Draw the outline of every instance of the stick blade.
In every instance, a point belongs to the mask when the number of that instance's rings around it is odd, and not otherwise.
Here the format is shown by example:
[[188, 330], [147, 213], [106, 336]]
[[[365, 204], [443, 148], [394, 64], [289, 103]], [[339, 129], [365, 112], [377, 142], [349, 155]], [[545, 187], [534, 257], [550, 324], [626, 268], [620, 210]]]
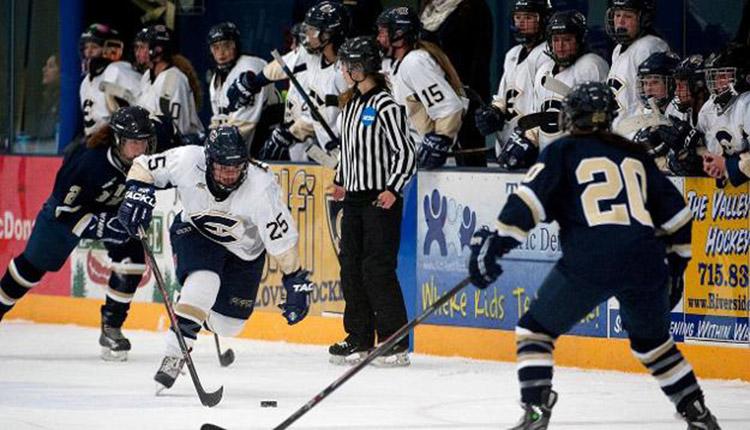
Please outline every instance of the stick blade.
[[228, 430], [224, 428], [213, 424], [207, 423], [206, 423], [201, 426], [201, 430]]
[[219, 389], [213, 392], [199, 392], [199, 398], [201, 402], [204, 406], [211, 407], [215, 406], [220, 403], [223, 397], [223, 385]]

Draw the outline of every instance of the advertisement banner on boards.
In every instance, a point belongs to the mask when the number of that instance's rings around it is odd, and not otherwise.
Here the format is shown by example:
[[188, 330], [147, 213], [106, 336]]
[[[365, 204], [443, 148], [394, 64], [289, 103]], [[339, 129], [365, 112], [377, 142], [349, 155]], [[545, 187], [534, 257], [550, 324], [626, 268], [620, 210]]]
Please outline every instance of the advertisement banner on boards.
[[[424, 172], [419, 172], [418, 188], [417, 281], [417, 301], [419, 310], [424, 309], [467, 275], [467, 265], [471, 235], [485, 224], [492, 230], [499, 211], [523, 178], [522, 174], [481, 174], [462, 172]], [[503, 275], [493, 285], [484, 290], [479, 290], [471, 286], [467, 287], [436, 312], [428, 321], [434, 324], [494, 328], [513, 330], [519, 318], [528, 308], [544, 278], [561, 254], [557, 224], [541, 223], [529, 233], [525, 242], [502, 259]], [[596, 306], [570, 333], [590, 336], [607, 337], [607, 313], [606, 303]]]

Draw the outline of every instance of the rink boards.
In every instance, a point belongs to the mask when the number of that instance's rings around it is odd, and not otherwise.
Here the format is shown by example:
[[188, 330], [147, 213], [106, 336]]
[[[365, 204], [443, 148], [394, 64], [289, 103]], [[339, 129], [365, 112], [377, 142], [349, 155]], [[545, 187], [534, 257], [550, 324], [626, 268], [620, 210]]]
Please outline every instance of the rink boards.
[[[672, 315], [672, 329], [700, 375], [709, 377], [750, 380], [750, 348], [748, 338], [748, 187], [717, 189], [712, 179], [675, 178], [674, 183], [685, 194], [694, 216], [693, 259], [688, 267], [685, 298]], [[407, 194], [399, 272], [410, 315], [414, 316], [465, 276], [468, 240], [475, 229], [492, 224], [500, 208], [524, 176], [517, 174], [446, 171], [420, 173], [418, 183]], [[252, 338], [323, 344], [339, 340], [344, 336], [340, 317], [344, 304], [339, 282], [337, 253], [341, 208], [325, 191], [333, 172], [322, 167], [305, 165], [276, 165], [272, 168], [278, 178], [300, 231], [300, 250], [304, 265], [312, 270], [316, 284], [310, 316], [296, 327], [288, 327], [275, 306], [283, 301], [279, 270], [271, 260], [266, 265], [256, 302], [256, 311], [240, 336]], [[513, 326], [534, 297], [537, 287], [561, 252], [556, 224], [541, 224], [529, 235], [528, 240], [506, 258], [503, 277], [486, 291], [466, 288], [415, 331], [414, 344], [417, 351], [434, 354], [505, 360], [514, 360]], [[109, 273], [107, 254], [95, 244], [83, 241], [60, 272], [48, 275], [7, 317], [54, 323], [71, 323], [95, 326], [99, 324], [99, 309]], [[12, 256], [22, 251], [40, 206], [49, 194], [61, 158], [1, 156], [0, 171], [4, 191], [0, 195], [0, 266], [5, 267]], [[573, 335], [563, 337], [556, 348], [555, 361], [569, 366], [642, 371], [631, 355], [621, 326], [617, 301], [611, 300], [592, 310], [573, 330]], [[171, 292], [177, 292], [167, 228], [179, 208], [174, 190], [159, 191], [154, 220], [149, 237]], [[163, 331], [169, 325], [149, 271], [138, 291], [126, 327]]]

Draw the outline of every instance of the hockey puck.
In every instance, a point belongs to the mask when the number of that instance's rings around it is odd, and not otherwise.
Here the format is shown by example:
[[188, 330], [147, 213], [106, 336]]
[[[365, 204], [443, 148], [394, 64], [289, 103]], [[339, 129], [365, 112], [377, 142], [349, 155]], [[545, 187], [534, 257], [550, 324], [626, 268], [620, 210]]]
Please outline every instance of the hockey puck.
[[260, 402], [260, 406], [264, 408], [269, 407], [277, 407], [277, 401], [273, 400], [265, 400]]

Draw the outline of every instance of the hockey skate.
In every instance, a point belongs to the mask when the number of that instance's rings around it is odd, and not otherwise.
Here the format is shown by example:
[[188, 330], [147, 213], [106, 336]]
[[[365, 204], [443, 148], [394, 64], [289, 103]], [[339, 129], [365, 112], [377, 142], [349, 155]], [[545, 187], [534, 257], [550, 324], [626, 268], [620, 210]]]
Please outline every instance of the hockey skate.
[[680, 412], [682, 417], [688, 424], [687, 430], [721, 430], [715, 417], [711, 414], [710, 410], [706, 407], [702, 398], [698, 398], [687, 405], [684, 411]]
[[106, 324], [102, 324], [99, 342], [102, 348], [101, 351], [101, 358], [107, 361], [126, 361], [128, 352], [131, 348], [130, 342], [122, 333], [121, 328], [112, 327]]
[[163, 359], [159, 369], [153, 378], [157, 382], [156, 391], [156, 395], [158, 395], [165, 390], [170, 388], [174, 385], [175, 381], [181, 372], [185, 362], [184, 358], [177, 357], [165, 356]]
[[369, 353], [370, 347], [353, 341], [349, 336], [348, 338], [329, 347], [330, 360], [329, 358], [330, 363], [338, 365], [353, 365], [358, 363]]
[[372, 365], [378, 367], [405, 367], [410, 365], [410, 362], [408, 348], [408, 344], [405, 345], [401, 344], [397, 344], [387, 352], [373, 360]]
[[557, 400], [557, 393], [550, 389], [545, 389], [542, 394], [542, 405], [535, 405], [526, 403], [522, 404], [524, 410], [524, 414], [516, 425], [507, 430], [547, 430], [551, 415], [551, 411]]

